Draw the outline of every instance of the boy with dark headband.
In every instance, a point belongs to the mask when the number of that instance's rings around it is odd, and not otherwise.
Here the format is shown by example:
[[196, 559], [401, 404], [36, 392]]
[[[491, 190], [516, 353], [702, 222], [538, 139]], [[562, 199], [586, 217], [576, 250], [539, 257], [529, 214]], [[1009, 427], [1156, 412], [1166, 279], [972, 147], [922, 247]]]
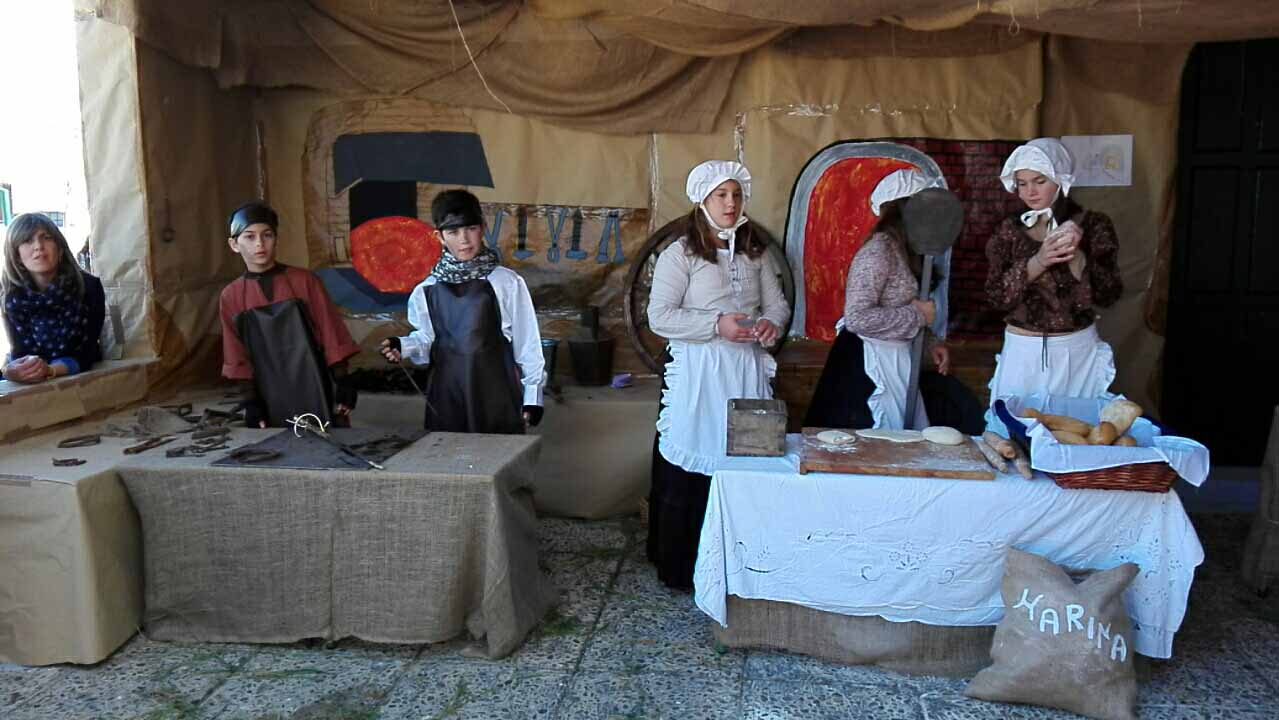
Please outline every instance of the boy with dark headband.
[[402, 356], [417, 364], [430, 364], [431, 372], [427, 394], [425, 428], [437, 431], [518, 434], [541, 420], [545, 374], [538, 322], [526, 283], [517, 273], [499, 265], [498, 257], [484, 242], [484, 221], [477, 197], [466, 190], [448, 190], [437, 195], [432, 204], [432, 219], [444, 251], [430, 275], [411, 292], [407, 317], [416, 329], [407, 336], [384, 340], [381, 351], [391, 362], [399, 362]]
[[347, 359], [359, 351], [319, 278], [308, 271], [275, 262], [278, 215], [264, 203], [250, 202], [233, 211], [228, 222], [228, 247], [243, 259], [247, 271], [223, 290], [219, 299], [223, 342], [223, 377], [245, 382], [245, 423], [251, 427], [278, 427], [297, 414], [311, 413], [345, 427], [356, 402], [356, 391], [344, 384]]

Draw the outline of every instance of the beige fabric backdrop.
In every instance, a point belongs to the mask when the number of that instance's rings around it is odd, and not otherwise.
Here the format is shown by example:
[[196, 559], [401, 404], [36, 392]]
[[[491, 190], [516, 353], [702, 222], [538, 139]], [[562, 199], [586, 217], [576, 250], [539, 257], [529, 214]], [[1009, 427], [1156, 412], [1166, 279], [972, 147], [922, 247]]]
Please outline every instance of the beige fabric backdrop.
[[1148, 409], [1159, 408], [1163, 344], [1163, 313], [1151, 291], [1156, 281], [1165, 278], [1173, 228], [1180, 87], [1180, 78], [1190, 47], [1185, 45], [1151, 47], [1051, 38], [1046, 57], [1048, 85], [1043, 116], [1043, 134], [1133, 134], [1133, 185], [1119, 188], [1079, 188], [1073, 195], [1082, 205], [1107, 213], [1113, 219], [1120, 241], [1119, 263], [1125, 287], [1120, 301], [1101, 315], [1099, 332], [1114, 348], [1118, 373], [1115, 386]]
[[[1129, 42], [1159, 43], [1246, 38], [1279, 34], [1279, 5], [1267, 0], [931, 0], [868, 0], [842, 3], [771, 0], [561, 0], [465, 2], [406, 0], [356, 3], [333, 0], [171, 3], [164, 0], [100, 0], [100, 14], [189, 65], [215, 69], [220, 85], [271, 87], [300, 86], [345, 93], [414, 95], [436, 101], [499, 109], [610, 133], [657, 131], [706, 132], [713, 128], [740, 58], [773, 42], [811, 54], [850, 57], [885, 54], [948, 56], [983, 54], [1008, 48], [1023, 33], [1039, 32]], [[798, 44], [784, 44], [813, 28]]]
[[85, 170], [92, 232], [90, 242], [95, 274], [102, 280], [109, 302], [120, 306], [125, 336], [124, 356], [128, 358], [155, 356], [150, 303], [151, 277], [148, 266], [147, 197], [144, 186], [134, 37], [122, 27], [101, 21], [89, 20], [76, 23]]
[[207, 72], [181, 64], [144, 44], [137, 45], [139, 94], [146, 186], [150, 272], [153, 295], [153, 338], [162, 365], [153, 370], [153, 383], [168, 387], [184, 385], [194, 378], [217, 379], [219, 342], [208, 330], [218, 326], [218, 297], [224, 285], [244, 270], [243, 260], [227, 246], [226, 215], [231, 209], [258, 196], [251, 89], [219, 90]]
[[[1117, 347], [1122, 388], [1149, 404], [1157, 383], [1160, 307], [1145, 290], [1163, 277], [1171, 210], [1177, 99], [1186, 46], [1131, 45], [1018, 34], [962, 57], [927, 57], [928, 42], [904, 32], [911, 51], [898, 56], [857, 57], [858, 48], [896, 46], [898, 30], [880, 24], [877, 34], [840, 34], [828, 25], [778, 34], [778, 40], [721, 67], [712, 88], [681, 74], [682, 92], [695, 88], [697, 103], [671, 106], [668, 97], [643, 94], [599, 101], [599, 89], [569, 68], [542, 69], [579, 85], [561, 98], [575, 107], [555, 114], [513, 105], [524, 116], [482, 108], [463, 109], [481, 134], [498, 188], [480, 191], [483, 201], [648, 208], [650, 229], [688, 211], [683, 179], [691, 166], [709, 157], [745, 159], [757, 178], [749, 212], [762, 226], [780, 235], [794, 178], [808, 157], [833, 140], [918, 135], [946, 138], [1018, 138], [1045, 134], [1134, 133], [1135, 186], [1107, 191], [1080, 189], [1080, 200], [1112, 215], [1119, 229], [1127, 293], [1102, 322], [1102, 331]], [[281, 260], [310, 267], [328, 262], [305, 243], [302, 170], [305, 139], [316, 111], [348, 100], [353, 89], [218, 91], [209, 73], [179, 65], [162, 53], [137, 45], [138, 89], [146, 162], [146, 217], [137, 216], [138, 193], [122, 195], [93, 176], [129, 177], [128, 116], [85, 128], [95, 220], [103, 229], [119, 216], [122, 233], [101, 249], [140, 296], [154, 283], [154, 307], [135, 299], [130, 324], [151, 329], [150, 348], [165, 355], [167, 368], [185, 368], [175, 382], [213, 377], [218, 332], [212, 313], [217, 289], [240, 269], [220, 238], [225, 212], [257, 189], [255, 123], [262, 128], [268, 194], [282, 214]], [[475, 5], [477, 29], [471, 50], [486, 44], [483, 30], [508, 19], [497, 43], [523, 44], [525, 71], [546, 57], [581, 66], [574, 42], [634, 47], [635, 17], [655, 12], [628, 3], [606, 18], [589, 2], [567, 3], [554, 12], [540, 2], [512, 15], [505, 4]], [[197, 42], [171, 52], [207, 66], [216, 63], [200, 48], [221, 47], [219, 74], [236, 51], [275, 61], [247, 66], [245, 81], [261, 71], [296, 80], [325, 66], [276, 47], [239, 48], [233, 40], [235, 24], [248, 18], [231, 13], [220, 24], [227, 34], [222, 45]], [[158, 26], [178, 35], [192, 27], [154, 3], [106, 3], [105, 13], [145, 36]], [[764, 5], [735, 2], [708, 8], [693, 3], [665, 20], [697, 24], [721, 10], [751, 20]], [[254, 13], [285, 13], [294, 25], [312, 21], [321, 3], [257, 3]], [[458, 63], [460, 49], [442, 44], [448, 33], [430, 24], [409, 54], [436, 52]], [[351, 26], [380, 38], [394, 3], [373, 16], [358, 8], [341, 10]], [[412, 64], [375, 62], [378, 55], [341, 56], [348, 70], [405, 75]], [[497, 107], [482, 87], [457, 95], [419, 91], [428, 86], [408, 88], [413, 95]], [[827, 22], [816, 9], [774, 9], [797, 22]], [[664, 70], [650, 47], [641, 84]], [[607, 67], [610, 78], [628, 77], [625, 63]], [[106, 36], [112, 24], [89, 21], [84, 26]], [[827, 34], [804, 46], [794, 41], [806, 32]], [[563, 127], [567, 123], [602, 128], [615, 135]], [[981, 37], [984, 25], [967, 25], [959, 30]], [[1045, 2], [1040, 16], [1064, 22]], [[1116, 4], [1090, 11], [1115, 18]], [[419, 84], [431, 78], [423, 68], [410, 78]], [[150, 278], [136, 263], [150, 254]], [[1150, 28], [1162, 10], [1148, 6]], [[1255, 15], [1259, 32], [1269, 10]], [[164, 228], [173, 228], [173, 243], [164, 241]], [[536, 84], [522, 69], [520, 83]], [[150, 324], [136, 319], [152, 312]]]

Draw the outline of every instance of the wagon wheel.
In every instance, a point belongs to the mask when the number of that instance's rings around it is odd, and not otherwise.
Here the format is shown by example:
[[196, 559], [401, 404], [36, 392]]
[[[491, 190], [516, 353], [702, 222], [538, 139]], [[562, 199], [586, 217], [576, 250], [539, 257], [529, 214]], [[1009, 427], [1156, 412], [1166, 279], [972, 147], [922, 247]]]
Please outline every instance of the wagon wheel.
[[[655, 265], [660, 252], [684, 234], [687, 226], [687, 216], [672, 221], [661, 227], [648, 238], [631, 264], [626, 277], [624, 312], [628, 336], [639, 357], [653, 372], [663, 372], [666, 341], [649, 328], [647, 310]], [[752, 230], [763, 237], [779, 271], [779, 277], [785, 297], [792, 308], [794, 307], [795, 291], [793, 275], [784, 252], [768, 231], [755, 224]], [[790, 327], [790, 318], [781, 330], [780, 341], [770, 350], [775, 355], [784, 343]]]

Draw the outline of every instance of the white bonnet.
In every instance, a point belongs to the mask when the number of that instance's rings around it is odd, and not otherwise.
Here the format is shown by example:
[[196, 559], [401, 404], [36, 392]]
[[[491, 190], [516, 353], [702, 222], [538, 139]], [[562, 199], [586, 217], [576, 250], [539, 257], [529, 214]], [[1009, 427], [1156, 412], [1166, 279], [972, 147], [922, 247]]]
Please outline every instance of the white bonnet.
[[688, 175], [685, 192], [692, 203], [701, 203], [714, 189], [727, 180], [734, 180], [740, 185], [744, 199], [749, 199], [751, 192], [751, 174], [743, 164], [733, 161], [710, 160], [702, 163], [693, 168]]
[[870, 197], [870, 204], [872, 212], [878, 217], [882, 205], [888, 202], [913, 195], [927, 188], [945, 188], [945, 181], [939, 177], [929, 178], [915, 168], [904, 168], [891, 173], [886, 176], [877, 184]]
[[1060, 187], [1063, 195], [1067, 195], [1075, 180], [1073, 173], [1073, 159], [1064, 145], [1057, 138], [1037, 138], [1015, 149], [1004, 164], [1000, 179], [1008, 192], [1015, 192], [1016, 186], [1015, 173], [1021, 170], [1030, 170], [1044, 175]]

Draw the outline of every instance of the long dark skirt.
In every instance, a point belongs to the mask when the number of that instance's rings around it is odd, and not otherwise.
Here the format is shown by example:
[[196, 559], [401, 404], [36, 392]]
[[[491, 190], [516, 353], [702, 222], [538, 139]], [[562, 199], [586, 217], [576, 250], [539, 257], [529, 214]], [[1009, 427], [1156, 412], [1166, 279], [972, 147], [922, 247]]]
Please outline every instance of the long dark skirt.
[[659, 579], [670, 588], [691, 589], [693, 585], [693, 575], [704, 516], [708, 500], [711, 480], [710, 476], [687, 471], [667, 461], [662, 455], [655, 437], [653, 448], [647, 543], [647, 557], [657, 568]]
[[[875, 389], [874, 383], [865, 373], [862, 338], [844, 329], [838, 335], [829, 353], [804, 421], [804, 426], [855, 429], [872, 428], [874, 421], [867, 400]], [[952, 426], [968, 435], [978, 435], [985, 429], [984, 409], [973, 392], [953, 377], [941, 375], [933, 371], [923, 371], [920, 378], [920, 391], [931, 424]]]

